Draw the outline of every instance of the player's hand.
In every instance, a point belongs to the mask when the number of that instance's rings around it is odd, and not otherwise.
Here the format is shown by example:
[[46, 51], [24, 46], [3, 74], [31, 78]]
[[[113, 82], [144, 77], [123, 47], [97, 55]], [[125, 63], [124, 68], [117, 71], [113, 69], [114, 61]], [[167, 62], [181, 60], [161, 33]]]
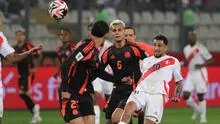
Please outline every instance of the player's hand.
[[71, 95], [70, 94], [69, 92], [62, 92], [61, 95], [62, 100], [69, 100]]
[[132, 79], [129, 77], [124, 77], [120, 80], [123, 82], [127, 84], [132, 84]]
[[180, 102], [180, 101], [179, 97], [175, 97], [175, 95], [172, 99], [171, 97], [171, 102], [176, 102], [176, 103]]
[[41, 44], [37, 46], [32, 48], [32, 49], [29, 50], [29, 54], [30, 52], [31, 54], [35, 52], [37, 52], [38, 54], [39, 50], [41, 50], [43, 47], [43, 45]]
[[59, 72], [57, 72], [53, 74], [53, 76], [56, 80], [59, 74]]

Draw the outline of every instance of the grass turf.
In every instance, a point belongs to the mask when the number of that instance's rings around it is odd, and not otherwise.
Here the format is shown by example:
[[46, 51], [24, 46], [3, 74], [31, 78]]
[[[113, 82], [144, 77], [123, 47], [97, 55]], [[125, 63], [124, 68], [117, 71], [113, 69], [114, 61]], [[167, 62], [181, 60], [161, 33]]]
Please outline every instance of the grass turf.
[[[166, 108], [166, 110], [165, 110], [161, 124], [199, 124], [199, 118], [197, 121], [193, 121], [191, 120], [192, 110], [188, 108]], [[5, 110], [4, 113], [3, 123], [1, 124], [28, 124], [32, 117], [29, 111], [25, 110]], [[40, 124], [63, 124], [63, 121], [58, 111], [56, 110], [42, 110], [41, 113], [43, 120]], [[207, 111], [207, 115], [208, 123], [206, 124], [220, 124], [220, 108], [216, 107], [214, 108], [208, 108]], [[101, 124], [105, 124], [104, 118], [104, 114], [102, 111], [101, 116]], [[134, 119], [134, 123], [132, 124], [137, 124], [137, 119]]]

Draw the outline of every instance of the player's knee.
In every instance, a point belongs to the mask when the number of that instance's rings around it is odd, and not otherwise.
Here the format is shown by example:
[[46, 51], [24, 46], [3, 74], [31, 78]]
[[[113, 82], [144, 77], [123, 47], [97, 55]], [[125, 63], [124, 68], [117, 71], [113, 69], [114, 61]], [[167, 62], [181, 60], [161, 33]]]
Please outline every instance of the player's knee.
[[188, 100], [190, 96], [190, 93], [186, 92], [183, 93], [183, 98], [184, 100]]
[[198, 99], [200, 102], [204, 100], [204, 95], [198, 95]]

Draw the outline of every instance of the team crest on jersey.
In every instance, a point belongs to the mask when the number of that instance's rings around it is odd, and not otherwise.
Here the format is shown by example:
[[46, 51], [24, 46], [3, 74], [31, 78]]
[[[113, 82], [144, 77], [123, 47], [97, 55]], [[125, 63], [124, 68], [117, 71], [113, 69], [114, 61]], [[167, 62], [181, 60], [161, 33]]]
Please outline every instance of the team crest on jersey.
[[125, 52], [124, 57], [126, 58], [128, 58], [132, 55], [128, 52]]
[[116, 56], [112, 55], [111, 54], [110, 59], [115, 59], [115, 57]]

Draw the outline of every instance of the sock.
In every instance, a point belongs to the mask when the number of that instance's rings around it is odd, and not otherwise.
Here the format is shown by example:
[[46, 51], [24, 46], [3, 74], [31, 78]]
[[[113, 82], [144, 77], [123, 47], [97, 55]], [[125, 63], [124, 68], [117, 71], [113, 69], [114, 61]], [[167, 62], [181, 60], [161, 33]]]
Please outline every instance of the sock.
[[100, 109], [98, 105], [94, 105], [95, 117], [95, 124], [99, 124], [100, 122]]
[[192, 107], [195, 112], [195, 110], [198, 111], [200, 110], [198, 105], [196, 103], [192, 97], [190, 97], [187, 101], [186, 99], [187, 104], [191, 107]]
[[207, 119], [206, 118], [206, 100], [201, 101], [199, 103], [199, 107], [201, 111], [201, 118]]
[[126, 124], [128, 123], [122, 122], [117, 123], [120, 124]]
[[20, 94], [20, 96], [24, 101], [26, 105], [32, 114], [33, 114], [33, 108], [35, 104], [33, 102], [28, 95], [24, 94]]
[[144, 112], [142, 111], [138, 116], [138, 124], [143, 124], [144, 122]]

